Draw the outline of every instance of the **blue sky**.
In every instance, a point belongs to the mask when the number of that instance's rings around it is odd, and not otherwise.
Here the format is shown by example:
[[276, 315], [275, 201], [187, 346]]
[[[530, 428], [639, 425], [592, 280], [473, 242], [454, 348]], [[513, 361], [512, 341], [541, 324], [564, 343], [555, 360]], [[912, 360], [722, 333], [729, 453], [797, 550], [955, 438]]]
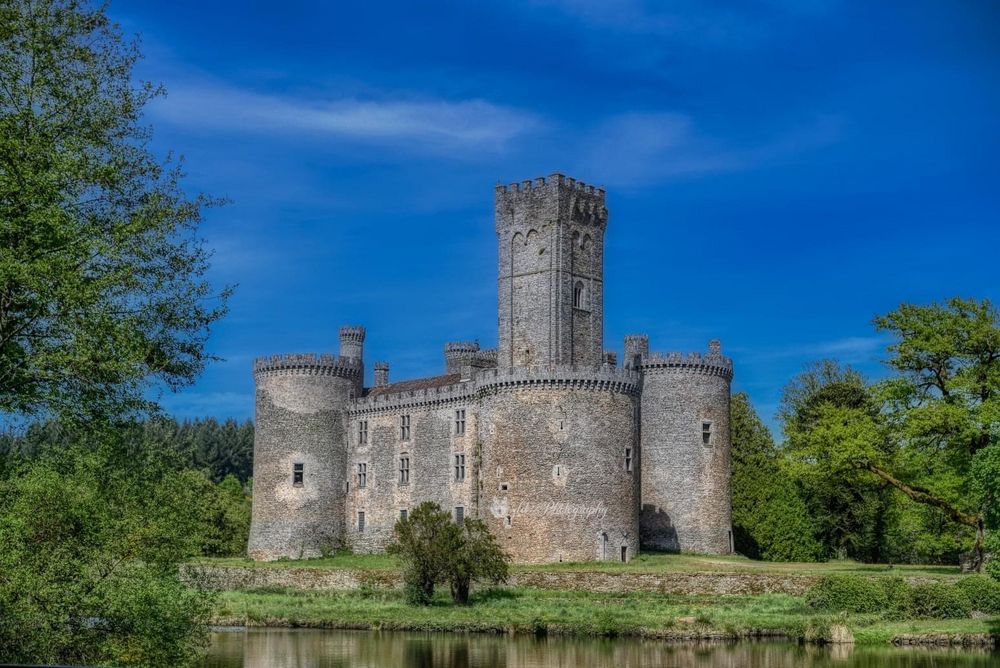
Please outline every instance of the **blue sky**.
[[540, 0], [523, 2], [345, 3], [114, 0], [109, 11], [128, 33], [140, 33], [146, 58], [137, 74], [164, 83], [169, 95], [147, 109], [157, 148], [186, 156], [189, 188], [228, 197], [232, 204], [209, 211], [201, 233], [216, 251], [212, 280], [239, 285], [228, 317], [214, 328], [210, 349], [223, 357], [192, 388], [162, 398], [167, 411], [179, 416], [252, 416], [251, 359], [260, 354], [337, 350], [339, 324], [358, 323], [368, 327], [366, 359], [389, 360], [395, 380], [441, 372], [444, 341], [475, 338], [495, 346], [495, 239], [492, 220], [493, 186], [558, 171], [608, 188], [605, 348], [619, 350], [625, 333], [647, 332], [654, 350], [701, 350], [716, 336], [736, 363], [735, 389], [748, 391], [763, 418], [772, 418], [785, 383], [809, 361], [834, 356], [878, 378], [887, 340], [873, 331], [871, 319], [905, 301], [925, 303], [955, 295], [998, 298], [1000, 222], [1000, 7], [994, 0], [889, 2], [821, 0], [708, 1]]

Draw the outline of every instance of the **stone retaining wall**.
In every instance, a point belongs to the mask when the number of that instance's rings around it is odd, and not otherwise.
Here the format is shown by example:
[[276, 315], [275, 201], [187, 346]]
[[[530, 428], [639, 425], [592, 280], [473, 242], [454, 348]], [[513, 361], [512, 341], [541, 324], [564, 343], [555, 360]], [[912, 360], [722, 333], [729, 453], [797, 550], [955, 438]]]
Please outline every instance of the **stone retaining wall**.
[[[775, 575], [763, 574], [603, 572], [598, 571], [512, 571], [508, 586], [585, 591], [605, 593], [645, 592], [697, 595], [784, 593], [801, 596], [818, 578], [814, 576]], [[212, 590], [225, 591], [271, 587], [281, 587], [308, 590], [355, 590], [363, 587], [392, 588], [401, 587], [401, 577], [397, 571], [285, 567], [277, 568], [201, 565], [182, 566], [182, 577], [186, 582], [198, 584]]]

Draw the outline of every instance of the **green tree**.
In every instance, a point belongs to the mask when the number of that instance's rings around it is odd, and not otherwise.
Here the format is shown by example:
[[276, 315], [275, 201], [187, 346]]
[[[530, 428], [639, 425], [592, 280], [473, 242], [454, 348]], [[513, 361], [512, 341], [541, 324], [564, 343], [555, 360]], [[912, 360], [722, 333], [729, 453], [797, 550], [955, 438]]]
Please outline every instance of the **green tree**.
[[477, 519], [465, 518], [459, 528], [458, 547], [452, 554], [452, 558], [446, 569], [453, 601], [459, 604], [468, 604], [470, 587], [473, 581], [486, 581], [496, 585], [505, 582], [508, 576], [509, 557], [500, 547], [484, 522]]
[[399, 519], [394, 528], [394, 542], [388, 547], [388, 552], [398, 557], [403, 565], [403, 575], [407, 599], [410, 603], [426, 605], [432, 600], [436, 584], [446, 582], [454, 552], [459, 542], [458, 532], [450, 514], [432, 502], [423, 502], [409, 513], [406, 519]]
[[140, 53], [136, 41], [126, 41], [101, 7], [93, 8], [81, 0], [0, 0], [0, 412], [30, 415], [53, 413], [75, 420], [134, 413], [154, 407], [147, 397], [151, 381], [175, 390], [192, 382], [210, 358], [203, 350], [210, 325], [224, 314], [228, 288], [217, 293], [204, 278], [210, 256], [195, 232], [203, 208], [211, 202], [203, 196], [189, 197], [182, 192], [180, 166], [157, 158], [148, 148], [151, 132], [140, 123], [144, 106], [163, 91], [152, 83], [133, 83], [132, 72]]
[[176, 574], [179, 562], [197, 553], [203, 539], [199, 514], [190, 512], [202, 502], [202, 489], [190, 472], [175, 471], [153, 452], [141, 457], [102, 435], [86, 435], [65, 451], [48, 453], [18, 466], [13, 474], [0, 482], [0, 597], [0, 655], [7, 661], [86, 664], [177, 665], [192, 662], [204, 645], [211, 595], [183, 585]]
[[[830, 438], [839, 418], [845, 419], [849, 427], [877, 432], [882, 424], [878, 406], [864, 378], [854, 369], [842, 366], [831, 360], [824, 360], [809, 366], [786, 386], [779, 411], [785, 439], [782, 449], [782, 464], [801, 489], [818, 530], [817, 535], [829, 556], [848, 557], [871, 562], [885, 560], [884, 548], [893, 498], [886, 484], [874, 479], [842, 459], [845, 451], [833, 447]], [[873, 447], [882, 441], [872, 442]]]
[[498, 545], [483, 521], [466, 518], [462, 523], [455, 523], [450, 514], [435, 503], [423, 502], [405, 518], [397, 521], [394, 530], [395, 541], [389, 546], [389, 553], [397, 556], [402, 563], [405, 588], [408, 601], [415, 604], [426, 605], [431, 602], [436, 584], [449, 584], [454, 603], [468, 604], [471, 584], [479, 579], [499, 584], [507, 579], [509, 558]]
[[777, 449], [770, 432], [755, 412], [746, 393], [737, 393], [731, 400], [732, 468], [731, 480], [734, 539], [736, 551], [752, 558], [774, 561], [814, 561], [822, 556], [822, 546], [815, 538], [816, 528], [805, 502], [799, 495], [796, 485], [780, 465]]

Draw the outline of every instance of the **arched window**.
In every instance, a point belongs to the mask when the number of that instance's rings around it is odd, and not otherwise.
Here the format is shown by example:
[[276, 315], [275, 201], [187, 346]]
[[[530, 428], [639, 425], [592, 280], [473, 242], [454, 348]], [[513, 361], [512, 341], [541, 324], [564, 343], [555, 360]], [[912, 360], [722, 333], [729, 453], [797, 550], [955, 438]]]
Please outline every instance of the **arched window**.
[[585, 288], [583, 282], [577, 282], [574, 289], [574, 300], [573, 304], [575, 308], [579, 308], [581, 309], [585, 308]]

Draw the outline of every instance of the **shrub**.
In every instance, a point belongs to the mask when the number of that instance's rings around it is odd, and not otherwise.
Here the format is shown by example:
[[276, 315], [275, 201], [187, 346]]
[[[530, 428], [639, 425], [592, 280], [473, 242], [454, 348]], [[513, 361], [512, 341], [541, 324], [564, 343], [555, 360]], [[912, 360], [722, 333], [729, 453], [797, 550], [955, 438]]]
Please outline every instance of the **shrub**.
[[960, 587], [941, 583], [929, 583], [913, 586], [911, 590], [911, 600], [909, 610], [911, 616], [917, 618], [951, 619], [969, 617], [972, 611], [972, 603], [968, 594]]
[[1000, 582], [984, 576], [974, 575], [963, 578], [955, 586], [966, 594], [970, 600], [973, 610], [989, 614], [1000, 614]]
[[901, 611], [907, 607], [909, 600], [909, 587], [899, 578], [872, 579], [853, 575], [832, 575], [821, 578], [807, 593], [806, 598], [809, 606], [817, 609], [861, 613], [891, 613]]

